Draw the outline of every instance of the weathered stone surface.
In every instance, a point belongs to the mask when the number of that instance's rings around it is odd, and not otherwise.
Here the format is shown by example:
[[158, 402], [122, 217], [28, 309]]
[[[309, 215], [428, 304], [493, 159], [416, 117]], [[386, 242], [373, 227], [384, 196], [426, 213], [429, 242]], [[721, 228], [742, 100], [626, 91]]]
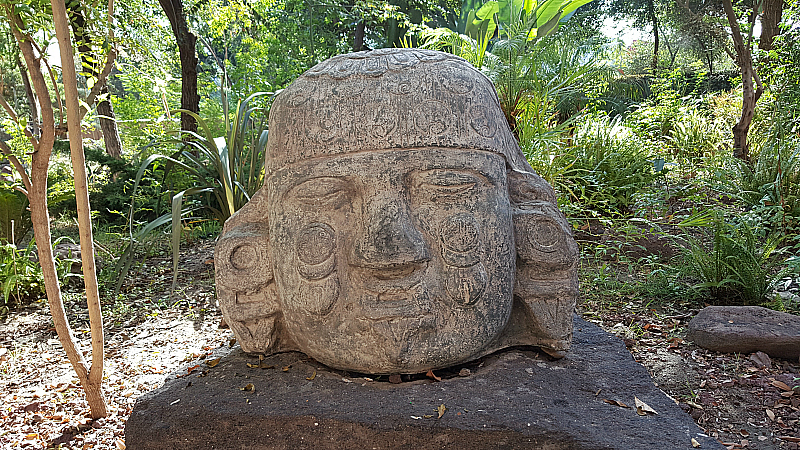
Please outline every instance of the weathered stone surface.
[[797, 360], [800, 355], [800, 317], [790, 314], [755, 306], [709, 306], [700, 311], [689, 324], [688, 337], [698, 345], [711, 350], [727, 353], [749, 353], [761, 351], [773, 357]]
[[[236, 349], [203, 377], [171, 375], [163, 387], [139, 398], [125, 428], [128, 450], [165, 449], [431, 449], [617, 449], [621, 450], [692, 449], [691, 438], [696, 439], [704, 450], [723, 449], [716, 441], [703, 435], [691, 418], [653, 384], [646, 370], [632, 359], [621, 340], [576, 317], [573, 347], [562, 360], [553, 361], [528, 347], [508, 349], [467, 365], [469, 373], [456, 367], [449, 372], [465, 374], [437, 382], [426, 380], [396, 384], [374, 381], [326, 368], [299, 353], [291, 352], [268, 357], [263, 361], [274, 369], [247, 368], [247, 362], [258, 364], [258, 360]], [[638, 416], [636, 410], [605, 403], [604, 398], [633, 406], [635, 396], [654, 409], [659, 415]], [[239, 390], [249, 384], [255, 387], [254, 393]], [[439, 419], [437, 409], [442, 405], [447, 409]]]
[[572, 334], [571, 316], [577, 294], [577, 249], [568, 224], [557, 208], [552, 188], [531, 169], [508, 127], [491, 82], [461, 58], [439, 52], [415, 49], [383, 49], [337, 56], [315, 66], [278, 95], [271, 109], [265, 186], [226, 223], [215, 253], [216, 277], [221, 310], [245, 351], [269, 354], [297, 349], [334, 368], [377, 374], [417, 373], [465, 362], [511, 345], [536, 345], [554, 354], [568, 350]]

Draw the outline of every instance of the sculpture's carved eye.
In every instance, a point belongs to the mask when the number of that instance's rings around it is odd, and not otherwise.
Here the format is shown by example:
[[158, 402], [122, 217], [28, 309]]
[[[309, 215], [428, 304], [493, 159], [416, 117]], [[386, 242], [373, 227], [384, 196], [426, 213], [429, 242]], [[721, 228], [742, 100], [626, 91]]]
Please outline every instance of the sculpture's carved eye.
[[439, 200], [446, 200], [458, 198], [472, 193], [477, 187], [485, 182], [477, 175], [469, 172], [450, 170], [435, 170], [422, 173], [417, 180], [417, 186], [422, 190], [421, 194], [434, 201]]
[[309, 206], [331, 208], [338, 208], [350, 202], [351, 192], [350, 187], [348, 182], [340, 178], [330, 177], [319, 177], [305, 181], [294, 188], [288, 193], [288, 198]]

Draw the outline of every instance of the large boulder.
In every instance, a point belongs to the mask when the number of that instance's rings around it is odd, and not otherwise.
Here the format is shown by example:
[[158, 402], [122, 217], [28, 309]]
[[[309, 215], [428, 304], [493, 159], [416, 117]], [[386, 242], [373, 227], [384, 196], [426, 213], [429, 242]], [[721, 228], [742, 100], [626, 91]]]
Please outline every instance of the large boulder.
[[761, 351], [773, 357], [797, 360], [800, 356], [800, 317], [790, 314], [755, 306], [710, 306], [705, 308], [690, 322], [688, 337], [698, 345], [710, 350], [726, 353], [750, 353]]

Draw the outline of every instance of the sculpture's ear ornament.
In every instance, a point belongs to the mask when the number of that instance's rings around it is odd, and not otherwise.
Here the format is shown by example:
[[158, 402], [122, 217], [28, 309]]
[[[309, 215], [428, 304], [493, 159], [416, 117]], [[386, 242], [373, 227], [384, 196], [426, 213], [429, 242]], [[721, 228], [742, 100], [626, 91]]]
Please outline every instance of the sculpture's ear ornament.
[[514, 303], [508, 325], [503, 335], [504, 345], [529, 345], [538, 346], [551, 355], [559, 357], [569, 348], [572, 337], [572, 315], [578, 294], [577, 273], [578, 248], [572, 236], [570, 226], [555, 204], [555, 196], [551, 187], [540, 177], [534, 173], [515, 172], [509, 172], [509, 192], [512, 203], [512, 211], [517, 259], [514, 292]]
[[258, 209], [260, 198], [265, 196], [266, 189], [261, 189], [250, 202], [227, 221], [222, 235], [216, 245], [214, 258], [219, 305], [230, 327], [234, 330], [244, 351], [254, 353], [273, 353], [297, 348], [283, 330], [281, 310], [270, 257], [269, 246], [268, 224], [265, 217], [255, 217], [263, 214], [264, 209]]

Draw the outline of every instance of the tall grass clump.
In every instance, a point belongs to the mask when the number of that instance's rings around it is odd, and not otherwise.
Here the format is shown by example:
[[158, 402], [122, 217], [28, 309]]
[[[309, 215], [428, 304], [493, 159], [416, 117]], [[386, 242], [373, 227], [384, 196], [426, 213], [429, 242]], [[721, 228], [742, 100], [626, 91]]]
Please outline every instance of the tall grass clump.
[[654, 167], [654, 149], [647, 143], [633, 134], [620, 117], [612, 118], [605, 114], [599, 113], [585, 116], [577, 120], [572, 145], [568, 147], [563, 157], [563, 161], [572, 161], [569, 170], [564, 173], [564, 179], [562, 183], [568, 190], [569, 199], [578, 209], [591, 216], [620, 217], [629, 215], [636, 195], [653, 183], [658, 175]]
[[787, 268], [781, 268], [785, 261], [779, 247], [782, 238], [775, 233], [761, 239], [757, 229], [745, 220], [734, 222], [726, 221], [721, 213], [715, 213], [710, 225], [710, 233], [707, 237], [709, 242], [690, 236], [688, 240], [687, 259], [700, 281], [693, 286], [705, 295], [709, 303], [717, 305], [759, 305], [764, 303], [777, 282], [789, 272]]

